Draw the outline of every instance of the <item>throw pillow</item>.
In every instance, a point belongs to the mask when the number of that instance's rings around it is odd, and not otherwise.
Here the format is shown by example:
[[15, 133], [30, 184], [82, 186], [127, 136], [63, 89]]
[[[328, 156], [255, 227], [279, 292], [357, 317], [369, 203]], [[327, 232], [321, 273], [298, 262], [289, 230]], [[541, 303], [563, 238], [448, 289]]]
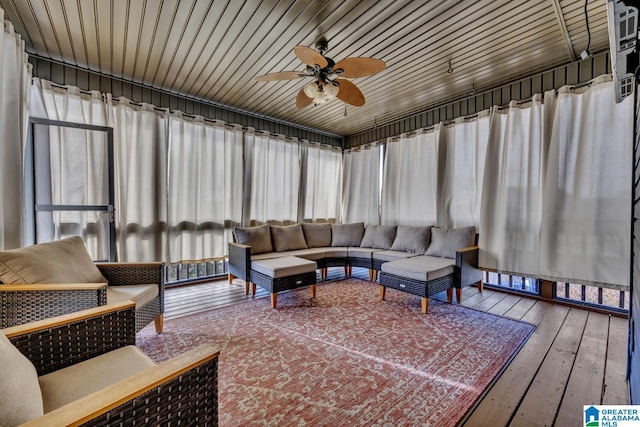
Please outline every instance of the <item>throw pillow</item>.
[[396, 234], [396, 226], [370, 225], [370, 224], [365, 228], [364, 236], [359, 247], [367, 248], [382, 249], [388, 250], [392, 247]]
[[331, 241], [332, 237], [331, 232], [331, 224], [327, 223], [302, 223], [302, 227], [304, 234], [305, 240], [308, 248], [323, 247], [327, 247], [331, 246]]
[[349, 247], [347, 246], [359, 247], [364, 234], [364, 225], [363, 221], [358, 223], [342, 224], [332, 224], [332, 239], [331, 246], [334, 247]]
[[431, 231], [431, 242], [427, 250], [426, 255], [449, 258], [456, 258], [456, 250], [471, 246], [475, 237], [475, 227], [471, 226], [454, 229], [444, 229], [446, 228], [433, 227]]
[[296, 225], [284, 226], [271, 226], [271, 235], [273, 242], [274, 249], [278, 252], [290, 251], [292, 250], [307, 249], [307, 246], [301, 224], [294, 224]]
[[4, 334], [0, 332], [0, 378], [0, 426], [7, 426], [19, 425], [44, 414], [42, 397], [36, 370], [32, 363], [16, 348]]
[[243, 228], [239, 227], [234, 228], [234, 233], [237, 243], [243, 244], [251, 246], [251, 255], [272, 252], [273, 248], [271, 240], [270, 225], [265, 224], [257, 227], [247, 227]]
[[396, 236], [392, 246], [390, 250], [420, 254], [424, 254], [427, 250], [431, 233], [431, 226], [420, 227], [398, 226]]
[[38, 244], [23, 248], [4, 251], [0, 252], [0, 281], [6, 284], [21, 283], [33, 284], [40, 283], [108, 283], [96, 266], [87, 251], [82, 238], [76, 236], [52, 242]]

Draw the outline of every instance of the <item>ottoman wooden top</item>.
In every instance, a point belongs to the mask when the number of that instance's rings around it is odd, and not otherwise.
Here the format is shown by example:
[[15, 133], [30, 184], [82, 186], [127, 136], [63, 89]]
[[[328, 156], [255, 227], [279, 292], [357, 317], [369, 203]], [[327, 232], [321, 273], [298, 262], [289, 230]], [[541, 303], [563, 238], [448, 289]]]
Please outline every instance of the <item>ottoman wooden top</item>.
[[287, 256], [283, 257], [256, 261], [252, 261], [251, 265], [251, 269], [274, 279], [279, 278], [294, 276], [315, 271], [318, 268], [316, 262], [293, 256]]

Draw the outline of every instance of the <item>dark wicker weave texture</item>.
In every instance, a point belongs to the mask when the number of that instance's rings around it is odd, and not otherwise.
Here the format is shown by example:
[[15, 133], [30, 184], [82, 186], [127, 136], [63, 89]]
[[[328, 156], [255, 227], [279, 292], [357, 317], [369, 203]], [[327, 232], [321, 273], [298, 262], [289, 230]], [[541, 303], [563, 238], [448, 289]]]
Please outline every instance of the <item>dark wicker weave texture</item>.
[[444, 277], [426, 282], [401, 277], [382, 272], [380, 274], [380, 285], [399, 290], [422, 297], [430, 297], [448, 289], [451, 289], [454, 285], [454, 278], [452, 274]]
[[99, 306], [107, 304], [106, 286], [98, 290], [70, 290], [58, 291], [54, 290], [40, 291], [3, 291], [0, 284], [0, 303], [2, 308], [0, 312], [0, 328], [4, 328], [22, 324]]
[[158, 263], [134, 263], [130, 264], [124, 263], [98, 263], [97, 266], [103, 275], [109, 282], [109, 286], [145, 284], [158, 284], [159, 288], [159, 293], [158, 297], [136, 310], [136, 333], [164, 312], [165, 271], [164, 264]]
[[257, 285], [267, 290], [271, 293], [276, 293], [281, 291], [294, 289], [315, 284], [316, 284], [316, 273], [315, 271], [298, 275], [274, 279], [261, 273], [251, 270], [251, 281]]
[[135, 345], [134, 314], [134, 306], [96, 316], [11, 338], [11, 342], [34, 364], [39, 375], [43, 375], [72, 365], [127, 345]]
[[454, 285], [456, 288], [460, 288], [480, 282], [482, 279], [482, 271], [477, 269], [478, 261], [478, 248], [477, 248], [456, 252], [456, 273], [458, 276]]
[[170, 425], [183, 426], [218, 426], [217, 358], [214, 359], [198, 366], [169, 381], [82, 425], [87, 426], [166, 426]]
[[324, 259], [315, 260], [318, 268], [339, 267], [349, 266], [349, 261], [347, 257], [341, 258], [333, 257], [323, 258]]
[[372, 258], [365, 258], [349, 257], [348, 260], [348, 264], [353, 267], [361, 267], [370, 269], [373, 268]]

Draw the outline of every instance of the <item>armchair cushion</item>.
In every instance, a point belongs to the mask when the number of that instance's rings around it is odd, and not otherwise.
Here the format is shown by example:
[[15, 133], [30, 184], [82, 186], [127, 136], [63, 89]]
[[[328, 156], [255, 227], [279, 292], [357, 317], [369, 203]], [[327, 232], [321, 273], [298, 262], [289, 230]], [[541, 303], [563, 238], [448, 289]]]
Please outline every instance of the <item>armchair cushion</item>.
[[294, 250], [307, 249], [307, 246], [301, 224], [294, 224], [296, 225], [284, 226], [271, 226], [271, 237], [275, 251], [282, 252]]
[[426, 255], [448, 258], [455, 258], [457, 250], [473, 245], [473, 242], [475, 238], [475, 227], [471, 226], [454, 229], [450, 229], [435, 227], [432, 228], [431, 233], [431, 242], [427, 250]]
[[331, 241], [332, 237], [331, 230], [331, 224], [327, 223], [302, 223], [304, 235], [308, 248], [323, 247], [327, 247], [331, 246]]
[[364, 233], [364, 222], [357, 222], [359, 223], [339, 224], [332, 224], [332, 237], [331, 246], [336, 247], [360, 246]]
[[45, 413], [47, 413], [90, 394], [103, 389], [108, 386], [156, 365], [152, 360], [136, 347], [131, 345], [123, 347], [40, 377], [39, 381]]
[[4, 251], [0, 251], [0, 281], [6, 284], [21, 283], [30, 284], [45, 283], [108, 283], [93, 262], [87, 251], [83, 241], [80, 237], [71, 237], [61, 240], [47, 243], [43, 243], [23, 248]]
[[136, 309], [141, 307], [153, 300], [159, 295], [159, 288], [157, 284], [143, 284], [141, 285], [132, 285], [110, 286], [107, 289], [107, 303], [111, 304], [123, 301], [130, 300], [136, 302]]
[[360, 247], [367, 248], [384, 249], [386, 250], [391, 249], [396, 233], [396, 226], [371, 225], [371, 224], [366, 227], [360, 246]]
[[427, 250], [431, 233], [431, 226], [420, 227], [398, 226], [396, 236], [392, 246], [390, 250], [408, 252], [418, 254], [425, 254]]
[[1, 331], [0, 333], [0, 426], [9, 426], [21, 424], [39, 416], [43, 415], [43, 402], [38, 381], [38, 376], [34, 366], [9, 340]]
[[244, 227], [246, 228], [236, 227], [234, 230], [234, 234], [237, 242], [251, 247], [251, 255], [265, 253], [273, 251], [272, 241], [271, 240], [270, 225], [265, 224], [255, 227]]

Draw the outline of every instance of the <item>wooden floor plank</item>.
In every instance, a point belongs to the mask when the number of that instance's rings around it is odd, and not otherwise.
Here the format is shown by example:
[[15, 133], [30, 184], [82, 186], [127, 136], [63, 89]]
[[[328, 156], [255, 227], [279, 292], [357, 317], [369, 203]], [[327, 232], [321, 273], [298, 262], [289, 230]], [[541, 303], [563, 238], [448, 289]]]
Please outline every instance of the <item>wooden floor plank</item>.
[[625, 405], [630, 404], [628, 384], [626, 380], [627, 354], [626, 350], [627, 348], [629, 324], [629, 319], [612, 316], [610, 318], [604, 384], [604, 390], [601, 404], [606, 405]]
[[522, 299], [520, 296], [507, 294], [501, 301], [489, 309], [488, 308], [487, 312], [501, 316], [508, 311], [513, 307]]
[[571, 372], [588, 316], [588, 311], [582, 310], [570, 309], [560, 330], [533, 380], [512, 421], [509, 426], [552, 426], [563, 394]]
[[467, 299], [463, 298], [461, 305], [470, 308], [474, 308], [478, 304], [496, 293], [495, 291], [486, 289], [482, 293], [478, 293], [474, 295]]
[[504, 313], [504, 316], [510, 318], [518, 320], [522, 319], [525, 314], [533, 307], [536, 302], [537, 301], [531, 298], [523, 297], [510, 309]]
[[606, 355], [609, 326], [609, 316], [601, 313], [589, 312], [587, 321], [572, 371], [555, 421], [555, 425], [562, 426], [580, 425], [583, 421], [583, 405], [599, 405], [601, 401], [602, 391], [604, 380]]
[[478, 426], [506, 426], [534, 378], [537, 371], [552, 345], [569, 311], [567, 307], [553, 305], [546, 310], [546, 315], [532, 335], [475, 409], [464, 425], [469, 427]]
[[555, 304], [550, 303], [545, 301], [539, 301], [538, 299], [528, 312], [520, 320], [536, 325], [540, 324], [543, 319], [547, 316], [547, 313], [550, 308], [555, 307]]
[[509, 295], [501, 292], [494, 292], [494, 293], [477, 304], [475, 304], [472, 308], [482, 311], [488, 311], [499, 303]]

